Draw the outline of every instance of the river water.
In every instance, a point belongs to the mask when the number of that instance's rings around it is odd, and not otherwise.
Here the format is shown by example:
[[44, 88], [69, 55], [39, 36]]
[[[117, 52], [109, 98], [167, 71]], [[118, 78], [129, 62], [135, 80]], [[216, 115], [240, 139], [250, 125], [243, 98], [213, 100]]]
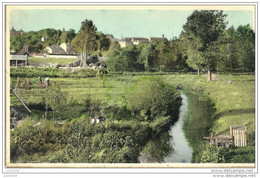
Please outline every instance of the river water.
[[188, 110], [188, 99], [186, 95], [181, 91], [180, 92], [182, 99], [182, 104], [179, 111], [179, 118], [177, 122], [172, 126], [169, 132], [169, 133], [171, 136], [170, 143], [172, 146], [174, 150], [173, 153], [165, 158], [164, 157], [164, 162], [168, 162], [185, 163], [190, 163], [192, 159], [192, 149], [189, 144], [185, 137], [183, 130], [184, 122], [184, 117]]
[[198, 145], [203, 141], [203, 137], [208, 136], [212, 121], [211, 120], [211, 115], [213, 112], [213, 107], [210, 101], [207, 97], [200, 96], [196, 94], [187, 93], [187, 94], [180, 90], [180, 92], [182, 99], [182, 104], [179, 111], [179, 118], [177, 122], [173, 125], [169, 131], [170, 139], [170, 143], [174, 151], [163, 159], [163, 162], [187, 163], [194, 162], [200, 162], [200, 160], [197, 156], [200, 151]]

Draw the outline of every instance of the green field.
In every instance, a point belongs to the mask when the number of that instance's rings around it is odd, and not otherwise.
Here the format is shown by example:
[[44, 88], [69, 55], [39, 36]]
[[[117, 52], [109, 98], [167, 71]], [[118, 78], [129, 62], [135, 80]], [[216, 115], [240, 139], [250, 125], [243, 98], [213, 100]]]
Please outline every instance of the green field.
[[[203, 75], [199, 77], [194, 75], [174, 75], [164, 76], [165, 80], [173, 85], [181, 87], [185, 90], [190, 90], [202, 96], [208, 96], [213, 103], [216, 110], [214, 118], [213, 128], [210, 130], [217, 134], [229, 134], [229, 125], [244, 125], [248, 126], [250, 132], [255, 130], [255, 75], [245, 75], [241, 74], [233, 75], [221, 74], [217, 74], [218, 81], [212, 82], [206, 82], [206, 76]], [[234, 83], [228, 84], [228, 80], [234, 80]]]
[[[61, 78], [63, 72], [58, 70], [54, 72], [46, 69], [33, 69], [11, 70], [11, 87], [14, 88], [16, 83], [17, 77], [22, 73], [21, 79], [24, 84], [24, 77], [30, 76], [31, 89], [27, 90], [22, 87], [18, 90], [18, 94], [33, 112], [28, 115], [29, 120], [35, 120], [32, 122], [43, 122], [45, 109], [44, 102], [44, 96], [48, 95], [49, 89], [43, 88], [38, 88], [38, 81], [37, 77], [39, 73], [46, 77], [50, 74], [54, 77], [49, 77], [51, 86], [50, 89], [59, 87], [66, 100], [66, 109], [60, 114], [59, 119], [65, 119], [67, 124], [76, 124], [82, 121], [87, 125], [89, 116], [89, 104], [98, 104], [101, 108], [95, 112], [95, 116], [106, 116], [108, 120], [94, 129], [103, 129], [103, 125], [113, 129], [115, 123], [120, 128], [128, 124], [127, 128], [135, 128], [132, 122], [138, 124], [145, 125], [144, 130], [147, 128], [147, 122], [140, 121], [125, 108], [126, 104], [126, 96], [133, 88], [139, 80], [150, 76], [150, 78], [157, 78], [188, 93], [194, 94], [198, 96], [199, 100], [209, 99], [214, 113], [204, 120], [212, 122], [208, 132], [213, 132], [218, 135], [229, 134], [229, 129], [230, 125], [247, 125], [250, 135], [254, 135], [255, 127], [255, 76], [252, 74], [216, 74], [217, 81], [213, 82], [208, 82], [205, 74], [198, 76], [192, 73], [188, 74], [146, 73], [129, 73], [102, 75], [90, 75], [89, 71], [81, 71], [78, 73], [66, 75], [66, 78]], [[223, 150], [220, 153], [225, 155], [225, 159], [229, 162], [254, 162], [254, 153], [253, 138], [250, 138], [250, 146], [243, 148], [239, 148]], [[47, 145], [44, 152], [40, 153], [44, 156], [36, 159], [34, 155], [27, 157], [19, 155], [13, 159], [19, 162], [28, 161], [45, 162], [48, 160], [58, 161], [65, 156], [58, 157], [61, 152], [47, 152], [50, 148]], [[163, 155], [167, 154], [151, 150], [161, 149], [170, 150], [170, 147], [163, 144], [170, 137], [166, 134], [163, 140], [157, 138], [158, 143], [149, 141], [147, 145], [142, 146], [143, 152], [151, 153], [160, 160], [163, 159], [157, 155]], [[204, 154], [205, 147], [200, 147], [200, 142], [194, 147], [199, 153], [193, 161], [199, 162]], [[149, 125], [149, 129], [154, 127], [161, 130], [160, 124], [166, 124], [167, 116]], [[11, 106], [21, 106], [21, 103], [11, 93]], [[15, 132], [23, 135], [23, 129], [30, 129], [31, 125], [25, 124], [24, 128], [22, 127]], [[53, 120], [53, 113], [49, 112], [47, 120]], [[103, 155], [98, 149], [92, 154], [97, 154], [98, 157]], [[102, 157], [103, 160], [111, 161], [106, 158], [113, 159], [113, 155], [108, 157]], [[69, 159], [64, 161], [74, 162], [73, 156]], [[227, 82], [231, 80], [235, 81], [231, 85]], [[59, 131], [51, 130], [50, 132], [58, 133]], [[139, 134], [132, 137], [141, 138]], [[39, 136], [31, 138], [37, 140]], [[164, 148], [157, 148], [157, 144]], [[95, 137], [91, 137], [88, 139], [95, 139]], [[48, 140], [45, 140], [46, 144], [48, 145]], [[150, 137], [145, 137], [146, 141]], [[30, 149], [35, 149], [28, 145]], [[125, 150], [127, 154], [131, 152]], [[142, 111], [139, 116], [142, 116]], [[28, 138], [25, 135], [24, 139]], [[99, 132], [94, 130], [92, 132]], [[18, 144], [11, 144], [14, 146]], [[68, 135], [65, 139], [71, 135]]]
[[76, 60], [77, 59], [65, 58], [41, 58], [33, 57], [29, 57], [30, 64], [31, 63], [36, 64], [47, 63], [51, 63], [55, 64], [54, 63], [62, 65], [65, 65], [70, 63]]
[[[214, 104], [216, 111], [214, 117], [214, 121], [213, 128], [210, 129], [217, 134], [225, 134], [229, 133], [229, 125], [247, 125], [250, 131], [255, 130], [255, 75], [231, 75], [217, 74], [218, 80], [214, 82], [207, 82], [205, 75], [198, 76], [190, 74], [177, 74], [175, 75], [162, 75], [163, 79], [170, 84], [195, 93], [202, 97], [207, 96]], [[51, 84], [52, 85], [60, 86], [61, 91], [65, 93], [68, 100], [75, 100], [79, 102], [84, 98], [89, 97], [95, 101], [115, 103], [120, 103], [120, 98], [124, 95], [126, 91], [140, 76], [122, 76], [116, 75], [116, 76], [82, 78], [50, 78]], [[37, 78], [31, 78], [31, 90], [20, 89], [18, 93], [25, 102], [32, 105], [41, 102], [41, 92], [46, 89], [38, 89], [37, 84]], [[19, 104], [17, 100], [11, 94], [11, 105]], [[12, 86], [15, 86], [16, 79], [12, 79]], [[234, 80], [234, 83], [228, 84], [228, 80]]]

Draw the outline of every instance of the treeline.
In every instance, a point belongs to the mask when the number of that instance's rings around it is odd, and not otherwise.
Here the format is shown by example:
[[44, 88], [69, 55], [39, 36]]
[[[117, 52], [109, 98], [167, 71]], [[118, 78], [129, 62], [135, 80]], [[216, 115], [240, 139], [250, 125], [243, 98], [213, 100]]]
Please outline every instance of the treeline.
[[183, 55], [180, 42], [178, 39], [176, 39], [170, 42], [166, 38], [160, 41], [144, 42], [137, 45], [131, 45], [124, 48], [120, 48], [120, 45], [116, 42], [112, 43], [109, 50], [107, 54], [109, 58], [106, 63], [108, 71], [126, 71], [133, 72], [148, 71], [152, 72], [161, 71], [187, 71], [192, 70], [188, 66], [186, 62], [187, 57]]
[[[112, 43], [107, 54], [109, 58], [106, 63], [108, 71], [121, 71], [138, 72], [145, 71], [156, 72], [160, 71], [167, 72], [183, 71], [182, 72], [192, 71], [196, 69], [226, 72], [234, 72], [238, 71], [251, 72], [255, 72], [255, 34], [248, 24], [244, 26], [239, 26], [236, 30], [233, 26], [224, 31], [221, 41], [217, 47], [212, 48], [210, 52], [215, 54], [207, 56], [207, 63], [201, 62], [202, 55], [191, 49], [189, 42], [183, 39], [184, 34], [181, 35], [179, 39], [169, 40], [165, 39], [158, 41], [148, 42], [144, 42], [137, 45], [131, 45], [121, 49], [120, 46], [117, 42]], [[208, 69], [207, 65], [210, 66]]]
[[[73, 38], [76, 44], [77, 42], [75, 38], [77, 34], [74, 29], [71, 29], [67, 31], [63, 28], [63, 30], [48, 29], [44, 29], [39, 31], [31, 31], [25, 34], [21, 35], [18, 34], [10, 37], [10, 44], [11, 50], [13, 50], [17, 53], [18, 53], [22, 50], [24, 45], [28, 45], [29, 47], [29, 52], [34, 53], [42, 53], [46, 51], [44, 50], [47, 46], [58, 45], [62, 44], [63, 43], [73, 43]], [[107, 51], [110, 45], [110, 39], [106, 38], [106, 36], [101, 32], [97, 32], [99, 31], [95, 30], [95, 41], [96, 45], [93, 49], [93, 53], [90, 54], [95, 55], [100, 55], [101, 52], [106, 51]], [[75, 50], [77, 50], [78, 44], [74, 45]], [[42, 37], [44, 38], [42, 42]]]
[[[183, 30], [180, 36], [171, 40], [165, 38], [158, 41], [146, 42], [121, 48], [118, 42], [113, 42], [102, 33], [98, 31], [96, 27], [92, 21], [87, 19], [81, 23], [81, 28], [77, 34], [74, 30], [64, 31], [51, 29], [47, 29], [36, 32], [30, 32], [24, 35], [11, 36], [11, 48], [17, 51], [21, 50], [24, 44], [29, 44], [29, 51], [38, 52], [42, 52], [45, 47], [50, 45], [59, 44], [64, 42], [71, 43], [74, 50], [82, 56], [95, 55], [109, 57], [106, 63], [108, 71], [127, 71], [131, 72], [150, 71], [185, 71], [202, 70], [209, 71], [209, 79], [211, 79], [211, 71], [238, 71], [255, 72], [255, 33], [249, 25], [241, 25], [236, 30], [233, 26], [227, 29], [226, 15], [221, 11], [212, 10], [212, 11], [203, 10], [201, 11], [195, 11], [187, 18], [187, 22], [183, 25]], [[47, 37], [47, 42], [41, 42], [41, 37]]]
[[[29, 52], [35, 52], [37, 53], [44, 52], [44, 48], [48, 46], [55, 45], [59, 45], [62, 43], [70, 43], [72, 40], [76, 35], [75, 30], [71, 29], [69, 31], [65, 31], [65, 29], [61, 30], [49, 29], [42, 29], [44, 30], [36, 31], [37, 32], [31, 31], [23, 35], [15, 35], [11, 37], [10, 41], [10, 45], [11, 49], [16, 51], [17, 52], [18, 52], [22, 49], [24, 45], [29, 45]], [[44, 41], [41, 41], [42, 37], [45, 37]]]

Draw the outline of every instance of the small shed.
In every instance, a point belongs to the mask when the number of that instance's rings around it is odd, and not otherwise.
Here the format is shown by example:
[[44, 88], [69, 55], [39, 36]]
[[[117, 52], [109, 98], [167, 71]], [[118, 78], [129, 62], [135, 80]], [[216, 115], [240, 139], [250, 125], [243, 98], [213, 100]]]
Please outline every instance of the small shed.
[[24, 55], [10, 55], [10, 66], [17, 66], [15, 67], [20, 66], [27, 66], [29, 63], [28, 55], [26, 54]]

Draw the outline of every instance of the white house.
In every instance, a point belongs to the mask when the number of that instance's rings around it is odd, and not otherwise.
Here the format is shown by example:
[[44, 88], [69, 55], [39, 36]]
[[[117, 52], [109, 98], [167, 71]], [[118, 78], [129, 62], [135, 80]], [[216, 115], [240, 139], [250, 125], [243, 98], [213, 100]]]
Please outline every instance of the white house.
[[64, 53], [70, 53], [70, 52], [72, 49], [70, 44], [68, 43], [63, 43], [59, 46], [66, 52]]
[[125, 39], [120, 39], [122, 40], [117, 39], [114, 41], [117, 41], [120, 45], [121, 48], [123, 48], [133, 44], [131, 40]]

